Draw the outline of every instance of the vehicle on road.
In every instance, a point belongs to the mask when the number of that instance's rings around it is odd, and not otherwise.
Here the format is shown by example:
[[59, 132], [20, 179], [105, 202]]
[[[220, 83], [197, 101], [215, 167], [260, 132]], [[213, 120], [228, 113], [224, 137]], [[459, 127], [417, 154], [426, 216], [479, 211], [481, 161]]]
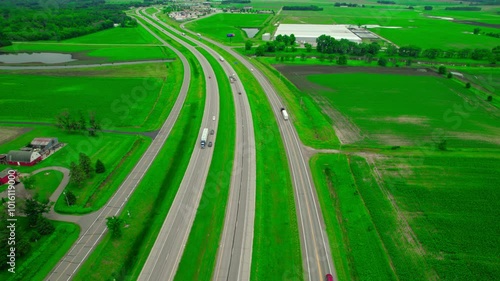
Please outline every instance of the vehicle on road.
[[212, 142], [209, 142], [208, 145], [208, 147], [212, 147]]
[[214, 115], [212, 119], [214, 122], [216, 118], [215, 117]]
[[326, 277], [326, 281], [333, 281], [334, 280], [332, 275], [331, 274], [327, 274]]
[[287, 111], [286, 112], [285, 108], [281, 108], [281, 110], [284, 120], [288, 120], [289, 118]]
[[210, 132], [210, 135], [214, 135], [214, 131], [213, 128]]
[[219, 58], [222, 63], [224, 60], [224, 59], [221, 55]]
[[201, 140], [201, 147], [202, 149], [205, 148], [206, 140], [207, 142], [208, 132], [208, 128], [204, 128], [202, 133]]

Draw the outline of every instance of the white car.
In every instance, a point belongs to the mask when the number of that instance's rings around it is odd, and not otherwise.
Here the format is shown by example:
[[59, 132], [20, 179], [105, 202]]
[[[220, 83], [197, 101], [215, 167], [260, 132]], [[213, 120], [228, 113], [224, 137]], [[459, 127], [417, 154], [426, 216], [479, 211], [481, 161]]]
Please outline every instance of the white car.
[[214, 122], [216, 119], [214, 115], [212, 119]]

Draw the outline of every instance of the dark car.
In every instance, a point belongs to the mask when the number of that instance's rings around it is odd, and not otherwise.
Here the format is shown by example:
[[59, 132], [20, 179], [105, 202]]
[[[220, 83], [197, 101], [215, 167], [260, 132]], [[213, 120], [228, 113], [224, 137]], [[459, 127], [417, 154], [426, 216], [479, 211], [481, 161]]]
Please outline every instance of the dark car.
[[[208, 147], [212, 147], [212, 142], [209, 142], [208, 145]], [[331, 280], [333, 281], [333, 279]]]
[[214, 130], [211, 130], [210, 133], [210, 135], [214, 135]]

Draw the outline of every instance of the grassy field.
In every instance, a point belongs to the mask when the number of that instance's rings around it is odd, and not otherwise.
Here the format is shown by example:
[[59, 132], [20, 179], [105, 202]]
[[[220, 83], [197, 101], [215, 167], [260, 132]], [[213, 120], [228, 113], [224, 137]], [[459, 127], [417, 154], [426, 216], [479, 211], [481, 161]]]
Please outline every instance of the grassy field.
[[[243, 43], [249, 39], [241, 28], [261, 28], [271, 15], [261, 14], [216, 14], [206, 18], [191, 22], [185, 25], [186, 28], [199, 33], [203, 36], [219, 41], [227, 45], [231, 43]], [[230, 33], [234, 33], [236, 35], [231, 40], [225, 36]]]
[[91, 34], [83, 36], [61, 41], [62, 44], [69, 43], [75, 43], [79, 44], [83, 43], [88, 44], [161, 44], [157, 39], [140, 26], [130, 28], [124, 28], [118, 27], [101, 31]]
[[208, 279], [212, 276], [216, 261], [219, 242], [223, 229], [227, 202], [229, 195], [231, 176], [233, 166], [236, 131], [234, 102], [228, 79], [226, 79], [222, 67], [218, 65], [217, 59], [210, 56], [203, 49], [199, 49], [209, 61], [214, 69], [218, 80], [220, 100], [220, 113], [218, 120], [220, 125], [217, 133], [217, 141], [214, 146], [214, 154], [194, 223], [175, 276], [175, 280], [185, 281], [190, 280], [194, 281]]
[[[77, 225], [70, 223], [53, 221], [56, 230], [51, 235], [43, 236], [37, 242], [31, 242], [31, 249], [29, 254], [25, 257], [16, 257], [16, 273], [13, 274], [4, 269], [0, 273], [0, 280], [11, 281], [27, 280], [42, 281], [54, 267], [77, 239], [80, 230]], [[23, 217], [18, 217], [16, 227], [19, 236], [22, 232], [27, 233], [27, 219]]]
[[310, 162], [318, 195], [325, 220], [331, 249], [339, 280], [398, 280], [390, 264], [390, 260], [374, 224], [362, 198], [359, 194], [357, 183], [352, 174], [345, 154], [331, 155], [315, 155]]
[[457, 148], [466, 147], [497, 147], [499, 129], [496, 123], [496, 109], [489, 104], [475, 96], [461, 84], [442, 77], [430, 76], [385, 75], [373, 73], [360, 73], [350, 74], [341, 74], [317, 75], [308, 76], [308, 80], [328, 90], [319, 90], [322, 96], [326, 97], [334, 108], [339, 111], [361, 130], [360, 137], [362, 144], [376, 143], [380, 145], [429, 145], [444, 138], [448, 140], [449, 147]]
[[38, 173], [32, 176], [35, 182], [34, 184], [33, 193], [34, 193], [33, 197], [36, 198], [42, 202], [48, 202], [51, 195], [56, 190], [58, 186], [61, 182], [63, 178], [62, 172], [53, 170], [51, 171], [46, 171]]
[[195, 64], [195, 60], [186, 52], [192, 68], [192, 78], [188, 96], [178, 119], [170, 135], [162, 149], [127, 204], [124, 210], [130, 211], [131, 217], [123, 217], [129, 226], [123, 232], [123, 236], [116, 241], [107, 234], [103, 240], [75, 276], [75, 280], [100, 280], [108, 278], [114, 278], [122, 280], [136, 280], [146, 260], [173, 200], [183, 177], [199, 133], [199, 128], [201, 121], [204, 99], [204, 86], [199, 64]]

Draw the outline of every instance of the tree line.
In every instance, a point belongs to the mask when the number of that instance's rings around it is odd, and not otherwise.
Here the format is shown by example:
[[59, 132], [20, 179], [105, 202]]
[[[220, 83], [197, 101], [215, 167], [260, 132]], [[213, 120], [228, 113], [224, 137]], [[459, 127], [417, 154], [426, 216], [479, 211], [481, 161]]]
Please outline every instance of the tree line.
[[316, 48], [318, 52], [328, 54], [342, 54], [359, 56], [363, 56], [367, 54], [376, 55], [381, 48], [379, 44], [375, 42], [369, 44], [365, 43], [357, 43], [344, 39], [337, 40], [329, 35], [320, 35], [316, 40], [317, 45]]
[[87, 132], [91, 136], [96, 136], [97, 132], [101, 130], [101, 124], [99, 120], [97, 120], [94, 113], [89, 113], [88, 119], [80, 110], [78, 118], [74, 117], [69, 112], [65, 110], [60, 113], [56, 118], [56, 127], [65, 130], [69, 132]]
[[323, 8], [315, 5], [311, 5], [307, 6], [283, 6], [282, 10], [295, 10], [312, 11], [323, 11]]
[[481, 60], [500, 61], [500, 45], [490, 50], [485, 48], [479, 48], [473, 49], [469, 48], [459, 49], [450, 49], [444, 50], [437, 48], [431, 48], [423, 50], [419, 47], [414, 45], [403, 46], [398, 49], [395, 45], [389, 45], [385, 51], [388, 56], [398, 55], [402, 57], [411, 57], [415, 58], [420, 57], [424, 57], [429, 59], [442, 58], [451, 58], [466, 59]]
[[61, 40], [80, 36], [106, 29], [114, 27], [115, 22], [124, 26], [133, 26], [137, 24], [135, 20], [127, 16], [123, 11], [131, 6], [138, 6], [144, 3], [108, 4], [103, 0], [65, 0], [57, 1], [57, 5], [53, 6], [48, 4], [43, 1], [27, 0], [5, 0], [0, 2], [0, 47], [11, 41]]
[[[79, 153], [79, 159], [78, 164], [74, 162], [70, 162], [70, 174], [71, 178], [70, 179], [71, 183], [73, 183], [78, 187], [82, 187], [86, 180], [92, 177], [94, 173], [105, 173], [105, 167], [102, 161], [98, 159], [95, 164], [95, 168], [92, 167], [92, 163], [90, 157], [83, 153]], [[67, 203], [71, 206], [73, 204]]]

